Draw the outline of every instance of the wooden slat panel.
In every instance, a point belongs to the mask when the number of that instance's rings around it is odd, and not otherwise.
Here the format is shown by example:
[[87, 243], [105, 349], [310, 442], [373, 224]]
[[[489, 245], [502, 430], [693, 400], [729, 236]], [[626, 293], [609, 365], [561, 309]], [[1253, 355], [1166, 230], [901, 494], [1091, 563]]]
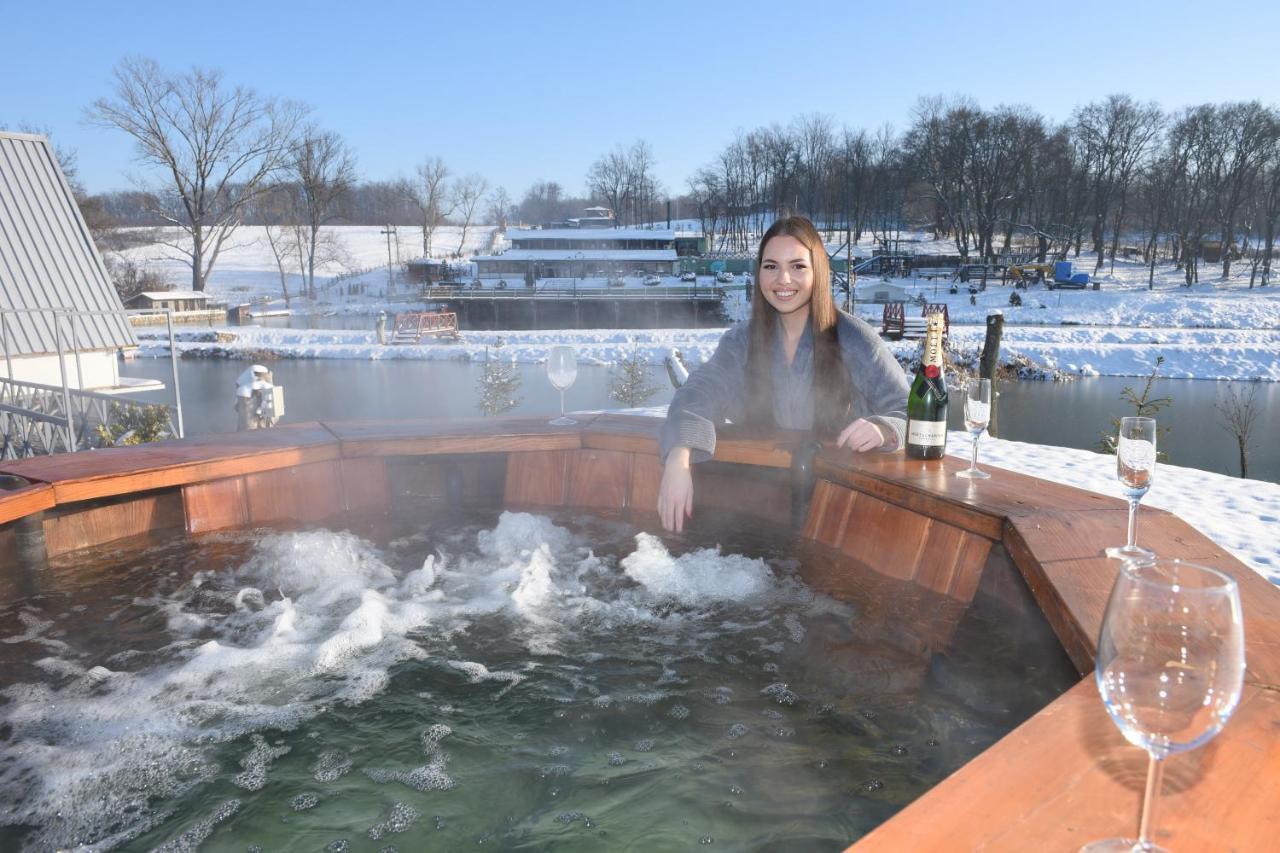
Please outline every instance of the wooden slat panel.
[[98, 506], [73, 507], [47, 515], [44, 520], [44, 531], [48, 555], [52, 557], [64, 553], [154, 531], [183, 527], [183, 513], [181, 497], [177, 492], [146, 495]]
[[[1101, 838], [1136, 835], [1146, 770], [1146, 753], [1126, 743], [1105, 713], [1092, 679], [1087, 679], [852, 847], [856, 853], [944, 850], [1021, 851], [1028, 850], [1076, 850], [1083, 844]], [[1156, 842], [1172, 850], [1274, 850], [1280, 823], [1280, 695], [1275, 692], [1247, 686], [1240, 708], [1221, 735], [1204, 748], [1168, 759], [1162, 793], [1155, 816]]]
[[596, 417], [582, 432], [582, 444], [584, 448], [613, 450], [657, 456], [658, 451], [658, 432], [665, 419], [648, 417], [603, 414]]
[[288, 520], [303, 522], [314, 522], [337, 516], [342, 510], [342, 487], [337, 460], [246, 475], [245, 484], [250, 523], [259, 524]]
[[[730, 425], [725, 425], [717, 430], [715, 461], [748, 464], [764, 467], [790, 467], [791, 447], [810, 439], [806, 433], [786, 431], [773, 431], [766, 435], [757, 430], [750, 430]], [[583, 447], [656, 454], [658, 449], [657, 436], [663, 422], [662, 418], [606, 414], [598, 416], [583, 430], [582, 441]]]
[[312, 423], [235, 433], [208, 435], [123, 448], [108, 448], [88, 453], [64, 454], [6, 462], [0, 465], [0, 473], [11, 473], [52, 484], [59, 504], [183, 485], [247, 473], [336, 458], [339, 446], [333, 436], [320, 425]]
[[629, 500], [632, 462], [632, 454], [618, 451], [584, 449], [567, 452], [566, 491], [566, 505], [614, 509], [626, 509]]
[[866, 495], [860, 495], [852, 506], [840, 547], [843, 552], [884, 575], [904, 580], [912, 580], [923, 553], [932, 522], [929, 518]]
[[[1106, 558], [1101, 552], [1108, 543], [1122, 544], [1127, 533], [1127, 510], [1118, 512], [1061, 513], [1055, 509], [1034, 517], [1009, 521], [1008, 547], [1041, 607], [1071, 657], [1082, 670], [1090, 669], [1107, 598], [1119, 569], [1119, 561]], [[1236, 578], [1244, 605], [1248, 667], [1247, 678], [1255, 683], [1280, 687], [1280, 596], [1271, 584], [1171, 513], [1155, 511], [1139, 515], [1138, 540], [1156, 546], [1161, 556], [1185, 559], [1214, 567]]]
[[633, 455], [631, 489], [628, 501], [629, 508], [634, 512], [656, 513], [658, 494], [663, 473], [663, 468], [656, 455], [637, 453]]
[[186, 521], [186, 529], [193, 534], [247, 525], [249, 521], [248, 504], [243, 476], [184, 486], [182, 492]]
[[505, 502], [513, 505], [564, 506], [566, 497], [565, 484], [568, 451], [543, 451], [539, 452], [515, 452], [509, 453], [505, 489]]
[[580, 431], [590, 424], [594, 416], [579, 416], [580, 425], [564, 427], [549, 426], [544, 418], [505, 418], [384, 420], [331, 423], [325, 424], [342, 443], [342, 455], [346, 457], [448, 454], [492, 452], [578, 449], [581, 445]]
[[10, 491], [0, 491], [0, 525], [52, 507], [55, 505], [54, 489], [46, 483], [38, 483], [27, 487]]
[[783, 524], [789, 523], [791, 509], [791, 493], [789, 482], [785, 480], [743, 477], [724, 469], [715, 467], [714, 463], [705, 463], [693, 466], [693, 523], [697, 521], [699, 508], [729, 510], [767, 519]]
[[380, 457], [341, 459], [340, 467], [344, 499], [344, 507], [347, 511], [361, 512], [384, 510], [389, 506], [389, 489], [385, 459]]
[[[843, 542], [848, 521], [859, 494], [844, 487], [832, 485], [822, 481], [819, 485], [822, 489], [824, 504], [819, 518], [814, 521], [814, 539], [835, 548], [839, 548]], [[811, 504], [811, 517], [813, 513]]]
[[914, 574], [914, 583], [961, 601], [970, 601], [976, 592], [993, 543], [983, 537], [950, 525], [935, 522], [931, 525]]

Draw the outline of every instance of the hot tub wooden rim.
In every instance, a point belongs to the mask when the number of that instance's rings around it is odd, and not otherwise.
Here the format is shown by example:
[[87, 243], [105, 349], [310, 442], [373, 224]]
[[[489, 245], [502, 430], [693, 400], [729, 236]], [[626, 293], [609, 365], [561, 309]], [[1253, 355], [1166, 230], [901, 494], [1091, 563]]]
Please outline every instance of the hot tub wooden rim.
[[[604, 414], [579, 416], [576, 428], [552, 428], [541, 419], [517, 418], [458, 421], [368, 421], [309, 423], [274, 429], [0, 463], [0, 472], [26, 477], [33, 485], [0, 495], [0, 524], [57, 507], [323, 462], [391, 456], [597, 450], [656, 456], [658, 419]], [[1099, 749], [1143, 760], [1138, 750], [1124, 745], [1101, 706], [1091, 679], [1086, 679], [855, 845], [857, 850], [1015, 848], [1032, 839], [1043, 848], [1070, 848], [1096, 837], [1133, 830], [1142, 791], [1100, 763]], [[1078, 666], [1090, 661], [1103, 607], [1118, 566], [1096, 552], [1124, 531], [1126, 506], [1120, 500], [990, 467], [992, 480], [962, 486], [951, 474], [963, 464], [954, 459], [919, 464], [896, 454], [857, 454], [823, 450], [815, 466], [820, 478], [1003, 543]], [[1221, 737], [1181, 762], [1206, 761], [1213, 773], [1202, 773], [1181, 791], [1166, 792], [1157, 824], [1173, 832], [1170, 843], [1188, 848], [1225, 843], [1240, 849], [1264, 848], [1280, 829], [1280, 709], [1280, 591], [1172, 513], [1143, 509], [1144, 540], [1166, 555], [1211, 561], [1238, 577], [1245, 606], [1250, 656], [1246, 690], [1240, 711]], [[729, 432], [720, 442], [716, 458], [741, 464], [787, 468], [796, 436], [754, 438]], [[1093, 740], [1082, 743], [1076, 734], [1085, 727]], [[1072, 507], [1041, 506], [1047, 497]]]

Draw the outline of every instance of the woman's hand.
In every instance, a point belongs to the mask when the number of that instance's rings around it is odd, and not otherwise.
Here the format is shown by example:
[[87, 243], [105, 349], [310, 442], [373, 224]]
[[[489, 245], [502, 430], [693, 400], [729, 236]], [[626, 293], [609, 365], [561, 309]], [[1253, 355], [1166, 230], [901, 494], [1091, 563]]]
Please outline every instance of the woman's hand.
[[840, 434], [836, 443], [837, 447], [846, 446], [855, 451], [862, 452], [879, 449], [885, 446], [889, 441], [883, 429], [870, 421], [860, 418], [848, 425]]
[[690, 449], [686, 447], [675, 447], [669, 453], [665, 466], [658, 497], [658, 510], [664, 530], [682, 532], [685, 517], [691, 517], [693, 492], [690, 464]]

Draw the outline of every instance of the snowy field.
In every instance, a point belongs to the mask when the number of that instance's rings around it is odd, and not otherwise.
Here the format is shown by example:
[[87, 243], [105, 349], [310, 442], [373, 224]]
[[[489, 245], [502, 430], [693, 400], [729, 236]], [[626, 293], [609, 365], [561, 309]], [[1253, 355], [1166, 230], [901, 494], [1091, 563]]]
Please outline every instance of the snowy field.
[[[1219, 267], [1203, 268], [1204, 281], [1190, 289], [1181, 285], [1182, 274], [1171, 267], [1158, 267], [1154, 289], [1148, 289], [1145, 265], [1118, 261], [1113, 275], [1105, 266], [1099, 290], [1046, 291], [1041, 285], [1019, 293], [1023, 306], [1009, 306], [1010, 286], [992, 285], [971, 300], [966, 290], [952, 296], [946, 283], [895, 279], [910, 295], [948, 304], [953, 340], [962, 353], [975, 353], [981, 348], [988, 313], [1002, 311], [1006, 322], [1002, 352], [1006, 361], [1018, 357], [1066, 375], [1142, 376], [1150, 372], [1157, 356], [1164, 356], [1163, 377], [1280, 381], [1280, 287], [1248, 288], [1247, 266], [1238, 263], [1231, 281], [1218, 281]], [[636, 344], [656, 364], [675, 346], [694, 365], [710, 355], [719, 330], [606, 330], [496, 333], [468, 332], [460, 345], [383, 348], [371, 332], [236, 329], [237, 340], [223, 349], [269, 351], [281, 357], [468, 359], [483, 355], [485, 346], [502, 336], [506, 357], [531, 363], [543, 359], [548, 342], [579, 344], [585, 361], [610, 364]], [[291, 298], [291, 313], [343, 315], [411, 310], [415, 305], [386, 300], [386, 240], [377, 226], [346, 226], [327, 229], [344, 259], [322, 266], [317, 302]], [[245, 227], [224, 250], [209, 282], [209, 292], [218, 300], [241, 302], [259, 296], [277, 300], [265, 307], [281, 309], [279, 273], [262, 228]], [[154, 245], [131, 248], [126, 254], [137, 263], [163, 272], [176, 287], [187, 286], [181, 261], [172, 249]], [[422, 254], [419, 229], [398, 228], [400, 258], [405, 260]], [[460, 247], [460, 228], [439, 228], [432, 241], [437, 253], [451, 253]], [[467, 234], [465, 253], [488, 250], [493, 227], [475, 226]], [[857, 313], [878, 326], [881, 305], [857, 305]], [[731, 316], [741, 320], [746, 300], [735, 292], [728, 303]], [[891, 345], [902, 359], [909, 360], [919, 344], [908, 342]], [[579, 279], [578, 288], [604, 287], [602, 279]], [[353, 282], [365, 285], [361, 294], [346, 293]], [[291, 292], [297, 293], [301, 279], [289, 276]], [[1085, 258], [1076, 269], [1092, 270], [1092, 262]], [[143, 355], [163, 354], [150, 345]]]

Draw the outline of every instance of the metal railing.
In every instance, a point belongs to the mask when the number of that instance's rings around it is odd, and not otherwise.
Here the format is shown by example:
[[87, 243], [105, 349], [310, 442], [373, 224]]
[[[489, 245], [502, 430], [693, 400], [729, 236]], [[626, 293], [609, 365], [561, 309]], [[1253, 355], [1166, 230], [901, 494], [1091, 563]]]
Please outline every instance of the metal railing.
[[725, 289], [719, 286], [689, 287], [656, 286], [641, 288], [628, 287], [620, 288], [579, 287], [575, 290], [567, 280], [563, 285], [541, 283], [535, 288], [529, 288], [520, 283], [502, 289], [487, 285], [481, 288], [457, 287], [422, 287], [416, 297], [423, 300], [452, 301], [486, 301], [496, 299], [523, 300], [636, 301], [719, 301], [725, 299]]
[[[68, 377], [68, 355], [74, 360], [77, 387], [84, 383], [80, 326], [85, 318], [97, 316], [119, 316], [127, 323], [129, 316], [164, 314], [168, 331], [174, 401], [172, 406], [165, 405], [167, 433], [172, 437], [184, 437], [184, 426], [171, 309], [83, 310], [56, 306], [0, 310], [0, 347], [4, 352], [5, 375], [0, 378], [0, 457], [9, 458], [84, 450], [102, 444], [97, 432], [98, 425], [109, 426], [114, 414], [140, 410], [148, 405], [73, 386]], [[51, 316], [60, 375], [60, 386], [14, 379], [14, 358], [33, 354], [13, 352], [10, 315], [46, 314]]]

